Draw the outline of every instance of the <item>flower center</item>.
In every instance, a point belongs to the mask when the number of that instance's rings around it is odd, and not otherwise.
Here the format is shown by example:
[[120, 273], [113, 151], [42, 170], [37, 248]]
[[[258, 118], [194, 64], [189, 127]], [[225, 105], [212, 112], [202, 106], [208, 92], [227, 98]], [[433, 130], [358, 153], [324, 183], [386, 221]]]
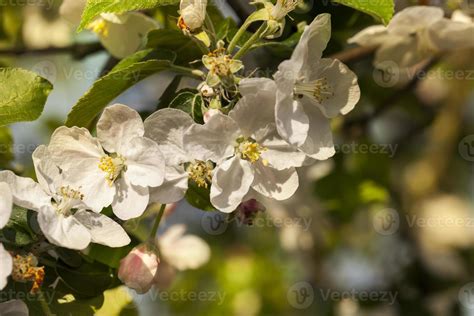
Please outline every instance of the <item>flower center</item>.
[[126, 170], [126, 167], [125, 163], [126, 161], [124, 157], [118, 154], [115, 154], [110, 156], [109, 155], [101, 157], [98, 167], [106, 173], [106, 179], [109, 185], [112, 186], [117, 178], [120, 176], [121, 172]]
[[299, 3], [300, 0], [278, 0], [276, 4], [273, 7], [271, 12], [271, 16], [277, 21], [282, 19], [289, 13], [295, 9]]
[[78, 201], [82, 201], [84, 199], [84, 195], [80, 191], [72, 189], [68, 186], [62, 186], [58, 193], [59, 197], [55, 203], [53, 203], [56, 209], [57, 213], [68, 216], [72, 212], [70, 212], [72, 208], [76, 205]]
[[212, 181], [212, 174], [213, 166], [210, 162], [206, 162], [198, 160], [195, 160], [189, 164], [186, 169], [188, 173], [190, 179], [194, 181], [198, 186], [198, 187], [207, 188]]
[[13, 256], [13, 262], [12, 277], [14, 281], [23, 283], [32, 281], [34, 283], [30, 292], [34, 294], [38, 291], [42, 284], [45, 276], [44, 267], [38, 267], [38, 260], [33, 254], [29, 253], [28, 255], [21, 256], [19, 255]]
[[109, 34], [109, 29], [106, 21], [102, 18], [97, 18], [97, 19], [90, 23], [86, 28], [97, 34], [103, 37], [107, 37]]
[[[237, 144], [235, 148], [237, 154], [238, 152], [243, 160], [247, 160], [254, 163], [260, 160], [263, 152], [268, 149], [258, 144], [254, 139], [248, 138], [242, 136], [236, 140]], [[262, 163], [267, 166], [268, 161], [262, 159]]]
[[296, 83], [293, 92], [295, 97], [302, 98], [304, 95], [316, 101], [320, 104], [324, 101], [333, 98], [334, 94], [331, 87], [327, 82], [326, 78], [321, 78], [323, 79], [319, 79], [309, 82], [302, 82]]

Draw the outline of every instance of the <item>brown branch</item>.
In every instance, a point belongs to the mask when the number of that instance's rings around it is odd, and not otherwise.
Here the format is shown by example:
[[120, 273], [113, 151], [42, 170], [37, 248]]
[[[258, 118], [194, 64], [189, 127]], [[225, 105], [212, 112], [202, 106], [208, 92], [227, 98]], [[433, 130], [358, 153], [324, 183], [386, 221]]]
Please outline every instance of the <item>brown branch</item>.
[[70, 54], [75, 59], [82, 59], [88, 56], [103, 50], [102, 44], [98, 43], [85, 43], [83, 44], [73, 44], [68, 46], [62, 47], [50, 47], [38, 49], [30, 49], [22, 47], [10, 48], [4, 49], [0, 49], [0, 55], [12, 56], [33, 55], [41, 55], [64, 54]]
[[346, 64], [356, 62], [363, 59], [370, 57], [375, 51], [377, 47], [375, 46], [364, 47], [360, 46], [362, 47], [357, 47], [348, 49], [334, 54], [327, 57], [334, 59], [337, 59]]

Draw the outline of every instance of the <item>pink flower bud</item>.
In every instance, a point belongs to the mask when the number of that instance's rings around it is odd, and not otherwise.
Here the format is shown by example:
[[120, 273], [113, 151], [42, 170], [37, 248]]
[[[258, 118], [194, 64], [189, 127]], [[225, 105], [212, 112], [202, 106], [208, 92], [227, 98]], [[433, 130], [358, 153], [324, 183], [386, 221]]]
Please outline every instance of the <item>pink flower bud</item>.
[[149, 291], [154, 283], [154, 279], [157, 274], [160, 261], [157, 255], [157, 253], [153, 245], [144, 243], [134, 248], [126, 257], [121, 260], [118, 275], [119, 279], [128, 287], [135, 290], [139, 294], [143, 294]]

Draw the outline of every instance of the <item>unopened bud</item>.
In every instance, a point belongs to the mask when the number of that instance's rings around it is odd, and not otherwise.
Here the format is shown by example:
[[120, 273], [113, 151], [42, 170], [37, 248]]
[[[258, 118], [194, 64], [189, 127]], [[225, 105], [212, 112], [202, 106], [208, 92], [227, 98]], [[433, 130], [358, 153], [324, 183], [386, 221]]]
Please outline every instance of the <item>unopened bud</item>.
[[154, 283], [154, 280], [157, 274], [160, 261], [157, 255], [157, 252], [153, 244], [144, 243], [134, 248], [126, 257], [121, 260], [118, 275], [119, 279], [128, 287], [135, 290], [139, 294], [143, 294], [149, 291]]
[[262, 211], [262, 212], [266, 210], [265, 206], [259, 202], [255, 199], [250, 199], [240, 204], [236, 211], [236, 218], [242, 223], [248, 225], [252, 225], [254, 220], [258, 213], [258, 212]]

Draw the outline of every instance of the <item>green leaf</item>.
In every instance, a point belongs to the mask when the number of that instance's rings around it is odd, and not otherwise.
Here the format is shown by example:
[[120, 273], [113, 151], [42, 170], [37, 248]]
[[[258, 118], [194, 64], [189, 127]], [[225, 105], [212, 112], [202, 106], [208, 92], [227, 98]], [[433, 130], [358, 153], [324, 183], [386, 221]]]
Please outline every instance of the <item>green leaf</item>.
[[170, 103], [169, 107], [179, 109], [189, 114], [193, 118], [195, 122], [202, 124], [204, 123], [203, 119], [202, 108], [203, 101], [201, 96], [195, 92], [189, 91], [184, 92], [180, 92], [176, 98]]
[[95, 297], [100, 295], [112, 285], [113, 281], [113, 276], [109, 267], [96, 262], [92, 263], [85, 263], [78, 268], [71, 268], [60, 265], [56, 266], [56, 272], [62, 279], [66, 285], [78, 294], [84, 297]]
[[193, 206], [199, 209], [206, 211], [217, 211], [213, 206], [210, 201], [210, 188], [205, 188], [197, 186], [193, 181], [189, 181], [188, 188], [185, 196], [188, 203]]
[[4, 169], [7, 165], [10, 162], [14, 159], [13, 146], [13, 139], [10, 128], [3, 126], [4, 127], [0, 127], [0, 167]]
[[112, 248], [97, 244], [92, 244], [88, 251], [87, 256], [112, 268], [118, 268], [120, 264], [121, 259], [122, 259], [133, 249], [134, 245], [132, 244], [119, 248]]
[[151, 75], [170, 68], [172, 63], [168, 60], [147, 60], [149, 61], [135, 63], [125, 68], [113, 71], [96, 81], [88, 92], [77, 102], [68, 115], [66, 123], [67, 126], [89, 127], [95, 118], [109, 103], [126, 90], [140, 81]]
[[34, 73], [26, 70], [15, 68], [2, 68], [0, 71], [0, 126], [22, 121], [34, 121], [41, 115], [48, 96], [53, 87], [50, 82]]
[[381, 21], [386, 25], [388, 24], [392, 17], [394, 13], [394, 1], [392, 0], [368, 1], [364, 0], [333, 0], [333, 1], [353, 8], [368, 14]]
[[179, 0], [88, 0], [85, 8], [83, 12], [80, 26], [78, 27], [78, 31], [82, 30], [98, 16], [102, 13], [122, 13], [130, 11], [150, 9], [154, 8], [161, 5], [171, 5], [179, 3]]
[[170, 29], [157, 29], [149, 32], [147, 36], [147, 48], [152, 48], [156, 50], [168, 50], [173, 52], [177, 55], [176, 64], [186, 64], [192, 61], [200, 60], [202, 56], [202, 53], [196, 43], [186, 36], [181, 31]]

